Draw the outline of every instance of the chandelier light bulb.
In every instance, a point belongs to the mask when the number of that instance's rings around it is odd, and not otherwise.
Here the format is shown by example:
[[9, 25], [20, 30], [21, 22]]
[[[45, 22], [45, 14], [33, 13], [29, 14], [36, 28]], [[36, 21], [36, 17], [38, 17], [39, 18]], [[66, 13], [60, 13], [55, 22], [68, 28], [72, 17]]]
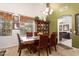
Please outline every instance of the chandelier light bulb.
[[44, 11], [43, 14], [45, 15], [49, 15], [47, 14], [49, 13]]
[[44, 16], [45, 15], [45, 11], [43, 11]]
[[46, 13], [45, 11], [45, 15], [48, 15], [47, 11]]
[[50, 9], [49, 15], [50, 14], [52, 14], [53, 10], [54, 9]]
[[49, 8], [47, 7], [45, 10], [45, 12], [49, 12]]
[[43, 14], [47, 16], [49, 13], [51, 15], [53, 11], [53, 9], [47, 7], [43, 12]]

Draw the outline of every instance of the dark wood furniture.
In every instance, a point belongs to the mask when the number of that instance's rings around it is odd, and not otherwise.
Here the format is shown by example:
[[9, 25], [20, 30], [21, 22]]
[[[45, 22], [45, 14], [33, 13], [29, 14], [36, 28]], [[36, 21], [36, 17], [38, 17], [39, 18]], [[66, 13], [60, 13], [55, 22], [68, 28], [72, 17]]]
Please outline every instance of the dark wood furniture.
[[33, 36], [33, 32], [26, 32], [27, 37], [32, 37]]
[[[32, 37], [33, 36], [33, 32], [26, 32], [27, 37]], [[34, 32], [34, 36], [37, 36], [37, 32]]]
[[49, 21], [37, 20], [35, 20], [35, 22], [37, 26], [37, 33], [42, 32], [44, 36], [45, 35], [49, 35]]
[[52, 33], [49, 40], [49, 52], [51, 55], [51, 51], [52, 47], [54, 47], [56, 52], [57, 50], [56, 46], [57, 44], [57, 40], [56, 36], [57, 36], [56, 32], [52, 32]]
[[19, 34], [17, 34], [19, 45], [18, 51], [19, 53], [19, 57], [21, 54], [21, 50], [26, 48], [30, 49], [29, 50], [31, 54], [31, 48], [32, 42], [31, 41], [25, 42], [22, 41]]
[[63, 37], [64, 38], [68, 40], [69, 38], [70, 40], [70, 33], [64, 32], [59, 32], [59, 39], [61, 42]]
[[37, 44], [32, 47], [36, 48], [37, 52], [38, 50], [38, 54], [40, 57], [40, 49], [46, 49], [47, 55], [48, 56], [49, 55], [48, 50], [48, 41], [49, 37], [46, 35], [40, 35], [40, 41], [39, 39], [38, 44]]

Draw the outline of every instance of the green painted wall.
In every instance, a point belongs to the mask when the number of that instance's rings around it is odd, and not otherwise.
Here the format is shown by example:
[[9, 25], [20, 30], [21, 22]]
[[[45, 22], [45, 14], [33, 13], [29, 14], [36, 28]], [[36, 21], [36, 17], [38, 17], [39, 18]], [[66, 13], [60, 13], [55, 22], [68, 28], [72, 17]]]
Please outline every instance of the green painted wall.
[[[50, 34], [53, 32], [57, 32], [57, 18], [64, 15], [72, 15], [72, 37], [71, 35], [72, 41], [72, 46], [78, 48], [79, 48], [79, 36], [77, 34], [76, 36], [74, 32], [75, 30], [75, 14], [79, 14], [79, 4], [77, 3], [56, 3], [58, 4], [51, 3], [50, 5], [50, 9], [51, 8], [55, 11], [51, 14], [53, 15], [49, 15], [50, 25]], [[69, 9], [62, 11], [64, 12], [60, 12], [60, 10], [64, 8], [66, 5], [68, 8]]]

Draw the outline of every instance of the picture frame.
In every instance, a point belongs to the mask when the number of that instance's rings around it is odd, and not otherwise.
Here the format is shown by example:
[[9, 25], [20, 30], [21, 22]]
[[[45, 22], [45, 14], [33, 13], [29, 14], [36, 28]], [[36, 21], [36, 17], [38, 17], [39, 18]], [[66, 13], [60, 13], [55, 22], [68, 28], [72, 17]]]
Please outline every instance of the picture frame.
[[19, 17], [20, 16], [13, 16], [13, 29], [19, 29], [20, 28]]
[[59, 25], [59, 31], [62, 31], [62, 25]]
[[79, 35], [79, 14], [76, 14], [75, 17], [75, 34], [78, 35]]
[[69, 24], [65, 24], [64, 26], [63, 24], [63, 31], [69, 31]]

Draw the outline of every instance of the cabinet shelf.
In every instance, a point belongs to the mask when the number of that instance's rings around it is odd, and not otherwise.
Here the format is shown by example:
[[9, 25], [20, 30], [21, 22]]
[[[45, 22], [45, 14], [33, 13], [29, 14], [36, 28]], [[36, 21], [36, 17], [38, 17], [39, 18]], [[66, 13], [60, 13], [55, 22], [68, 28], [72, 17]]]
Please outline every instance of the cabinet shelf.
[[37, 29], [37, 33], [41, 32], [45, 35], [49, 35], [49, 21], [38, 20], [34, 20], [36, 21]]

